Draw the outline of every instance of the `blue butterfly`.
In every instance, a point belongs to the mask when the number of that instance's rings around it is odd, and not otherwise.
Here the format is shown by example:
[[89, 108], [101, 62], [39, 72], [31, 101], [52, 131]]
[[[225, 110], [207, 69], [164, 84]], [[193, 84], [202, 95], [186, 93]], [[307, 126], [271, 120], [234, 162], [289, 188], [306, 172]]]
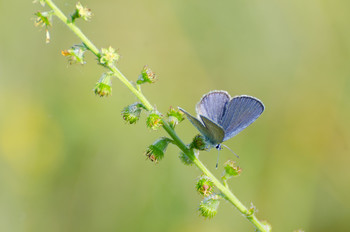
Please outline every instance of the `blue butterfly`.
[[196, 106], [196, 110], [198, 118], [194, 117], [183, 109], [179, 108], [187, 117], [189, 120], [199, 131], [205, 138], [211, 147], [215, 147], [219, 150], [221, 150], [221, 143], [235, 136], [236, 135], [252, 123], [261, 115], [264, 110], [264, 105], [259, 99], [245, 95], [236, 96], [232, 98], [230, 96], [226, 91], [222, 91], [214, 90], [203, 96], [202, 98]]

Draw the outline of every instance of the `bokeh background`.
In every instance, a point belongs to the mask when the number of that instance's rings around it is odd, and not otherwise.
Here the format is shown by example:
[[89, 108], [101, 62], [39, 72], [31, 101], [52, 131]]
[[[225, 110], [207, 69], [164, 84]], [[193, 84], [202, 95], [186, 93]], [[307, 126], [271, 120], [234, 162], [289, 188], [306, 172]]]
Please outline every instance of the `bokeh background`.
[[[158, 74], [159, 80], [156, 84], [143, 86], [143, 92], [161, 112], [166, 112], [170, 106], [180, 106], [194, 114], [194, 106], [204, 93], [216, 89], [224, 89], [233, 95], [248, 94], [261, 98], [267, 109], [256, 122], [234, 138], [224, 143], [240, 155], [239, 164], [243, 169], [242, 176], [229, 181], [233, 191], [247, 207], [252, 202], [258, 209], [258, 218], [267, 220], [275, 231], [293, 231], [298, 229], [321, 232], [350, 231], [350, 107], [349, 103], [350, 91], [350, 2], [346, 0], [241, 1], [175, 0], [103, 0], [99, 1], [85, 0], [81, 2], [93, 10], [94, 16], [90, 23], [78, 22], [84, 32], [99, 47], [117, 47], [122, 57], [117, 67], [131, 80], [135, 80], [146, 63]], [[42, 8], [28, 1], [1, 1], [0, 6], [0, 204], [0, 231], [8, 232], [115, 231], [201, 231], [254, 231], [253, 227], [231, 205], [222, 202], [217, 215], [212, 220], [204, 220], [196, 211], [201, 198], [195, 191], [196, 178], [201, 174], [195, 167], [184, 166], [178, 159], [178, 149], [170, 146], [164, 160], [157, 165], [145, 159], [144, 152], [147, 146], [166, 133], [162, 130], [154, 132], [147, 129], [143, 117], [138, 124], [130, 126], [123, 122], [120, 112], [123, 107], [136, 101], [135, 97], [116, 79], [113, 84], [113, 97], [101, 98], [94, 96], [92, 89], [103, 71], [91, 54], [87, 56], [88, 64], [70, 66], [60, 51], [80, 42], [56, 17], [51, 32], [52, 43], [45, 45], [45, 33], [32, 25], [33, 13]], [[187, 120], [177, 127], [178, 134], [188, 143], [197, 132]], [[215, 170], [217, 151], [201, 152], [200, 157], [217, 176], [223, 169]], [[73, 11], [75, 1], [57, 0], [56, 4], [68, 15]], [[220, 163], [235, 158], [226, 148], [221, 154]]]

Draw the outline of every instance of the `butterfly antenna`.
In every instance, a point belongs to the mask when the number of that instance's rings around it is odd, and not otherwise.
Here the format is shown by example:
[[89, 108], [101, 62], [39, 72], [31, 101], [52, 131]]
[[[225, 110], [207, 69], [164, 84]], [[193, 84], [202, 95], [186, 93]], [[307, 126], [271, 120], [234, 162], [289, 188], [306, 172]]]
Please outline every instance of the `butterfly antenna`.
[[227, 146], [223, 144], [222, 145], [228, 149], [238, 158], [240, 157], [231, 149]]
[[216, 170], [218, 168], [219, 158], [220, 153], [220, 149], [218, 149], [218, 153], [216, 165]]

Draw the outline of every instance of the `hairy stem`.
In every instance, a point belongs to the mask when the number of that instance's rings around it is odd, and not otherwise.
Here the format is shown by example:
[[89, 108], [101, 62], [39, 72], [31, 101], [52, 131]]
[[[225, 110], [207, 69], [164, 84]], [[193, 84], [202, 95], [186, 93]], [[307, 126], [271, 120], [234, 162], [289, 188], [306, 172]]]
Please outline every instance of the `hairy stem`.
[[[166, 121], [163, 120], [163, 128], [169, 135], [173, 140], [175, 145], [179, 147], [193, 162], [202, 172], [212, 180], [217, 189], [221, 191], [225, 199], [235, 206], [256, 228], [259, 231], [264, 232], [268, 232], [263, 223], [258, 220], [255, 215], [247, 216], [248, 210], [231, 191], [227, 186], [226, 183], [222, 184], [206, 167], [194, 154], [193, 150], [189, 149], [186, 145], [178, 136], [175, 132], [169, 125]], [[99, 59], [101, 55], [99, 50], [83, 33], [75, 24], [75, 23], [68, 19], [56, 5], [50, 0], [45, 0], [48, 6], [54, 11], [55, 15], [73, 31], [81, 40], [90, 51], [94, 53]], [[138, 98], [149, 112], [155, 109], [142, 93], [139, 88], [134, 87], [134, 86], [119, 70], [115, 65], [108, 65], [107, 68], [110, 69], [119, 80]]]

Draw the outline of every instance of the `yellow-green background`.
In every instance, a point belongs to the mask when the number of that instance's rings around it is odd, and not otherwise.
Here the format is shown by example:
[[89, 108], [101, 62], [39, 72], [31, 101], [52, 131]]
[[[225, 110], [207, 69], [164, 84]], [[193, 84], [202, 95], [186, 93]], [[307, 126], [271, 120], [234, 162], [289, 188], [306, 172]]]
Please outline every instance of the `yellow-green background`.
[[[194, 114], [194, 106], [203, 94], [213, 89], [224, 89], [232, 95], [247, 94], [257, 97], [264, 102], [267, 109], [255, 123], [237, 136], [225, 143], [240, 155], [239, 164], [243, 169], [243, 175], [230, 181], [231, 189], [247, 207], [252, 201], [259, 211], [257, 216], [272, 224], [273, 231], [283, 232], [301, 229], [318, 232], [349, 231], [350, 225], [350, 106], [350, 2], [346, 0], [292, 0], [288, 1], [266, 0], [222, 0], [218, 1], [200, 0], [109, 0], [81, 2], [92, 9], [94, 17], [90, 23], [78, 22], [89, 38], [99, 47], [114, 46], [122, 56], [118, 66], [129, 79], [135, 80], [144, 64], [148, 64], [160, 77], [156, 84], [143, 86], [144, 95], [161, 111], [165, 112], [171, 106], [180, 106]], [[42, 8], [38, 4], [32, 5], [31, 1], [10, 1], [0, 0], [0, 232], [15, 232], [166, 231], [202, 232], [221, 231], [254, 231], [253, 227], [230, 205], [223, 202], [216, 217], [208, 221], [199, 216], [196, 210], [201, 199], [194, 189], [196, 178], [201, 174], [196, 168], [182, 165], [178, 158], [178, 149], [169, 146], [165, 159], [157, 165], [145, 160], [144, 149], [156, 139], [165, 134], [162, 130], [154, 132], [147, 129], [143, 117], [137, 125], [126, 125], [120, 115], [121, 108], [137, 100], [119, 81], [113, 81], [113, 96], [109, 98], [97, 98], [91, 91], [103, 71], [90, 53], [87, 57], [88, 64], [69, 66], [60, 51], [78, 43], [78, 39], [56, 18], [51, 32], [52, 42], [46, 46], [44, 32], [33, 26], [33, 13]], [[197, 132], [187, 120], [177, 127], [178, 134], [188, 143]], [[215, 170], [217, 151], [201, 152], [200, 158], [219, 176], [222, 170]], [[67, 13], [71, 13], [76, 2], [65, 0], [56, 0], [57, 4]], [[220, 163], [235, 156], [226, 149], [221, 152]]]

